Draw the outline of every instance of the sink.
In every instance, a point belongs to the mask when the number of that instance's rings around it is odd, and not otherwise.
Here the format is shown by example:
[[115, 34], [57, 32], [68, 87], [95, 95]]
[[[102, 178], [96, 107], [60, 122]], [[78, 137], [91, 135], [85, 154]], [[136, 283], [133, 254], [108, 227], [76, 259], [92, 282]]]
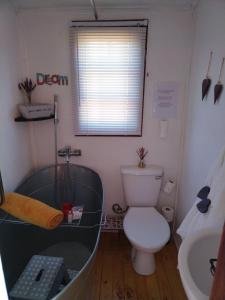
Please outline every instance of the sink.
[[212, 285], [213, 281], [213, 276], [210, 271], [210, 265], [209, 260], [212, 258], [217, 258], [222, 230], [216, 229], [202, 229], [185, 238], [180, 247], [178, 255], [178, 267], [183, 286], [185, 290], [187, 296], [189, 300], [205, 300], [209, 299]]

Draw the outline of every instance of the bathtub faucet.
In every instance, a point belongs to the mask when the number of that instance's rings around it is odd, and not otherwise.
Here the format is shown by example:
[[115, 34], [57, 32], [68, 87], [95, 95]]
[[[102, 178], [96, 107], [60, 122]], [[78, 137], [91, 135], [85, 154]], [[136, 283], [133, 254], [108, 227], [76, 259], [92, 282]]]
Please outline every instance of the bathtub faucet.
[[69, 163], [70, 161], [70, 157], [73, 156], [81, 156], [81, 150], [79, 149], [72, 149], [71, 146], [65, 146], [65, 147], [59, 150], [58, 151], [58, 156], [66, 158], [65, 159], [66, 163]]

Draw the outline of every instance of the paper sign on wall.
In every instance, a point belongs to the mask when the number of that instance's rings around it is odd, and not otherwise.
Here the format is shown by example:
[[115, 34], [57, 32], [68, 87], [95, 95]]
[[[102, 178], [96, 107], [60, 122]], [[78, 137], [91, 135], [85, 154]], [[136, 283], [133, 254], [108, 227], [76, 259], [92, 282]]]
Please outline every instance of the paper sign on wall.
[[154, 117], [162, 119], [163, 118], [176, 118], [177, 114], [177, 110], [178, 90], [178, 83], [176, 82], [158, 82], [156, 86], [154, 92], [154, 100], [153, 113]]

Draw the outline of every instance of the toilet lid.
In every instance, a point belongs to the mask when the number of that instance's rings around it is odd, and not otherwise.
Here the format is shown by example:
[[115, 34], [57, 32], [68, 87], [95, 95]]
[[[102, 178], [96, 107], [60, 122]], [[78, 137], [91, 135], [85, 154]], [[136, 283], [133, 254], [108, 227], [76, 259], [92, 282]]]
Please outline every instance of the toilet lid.
[[156, 250], [164, 246], [169, 239], [170, 235], [170, 231], [169, 226], [167, 222], [163, 216], [153, 207], [131, 207], [128, 211], [124, 219], [124, 230], [129, 240], [138, 246], [147, 250], [158, 251]]

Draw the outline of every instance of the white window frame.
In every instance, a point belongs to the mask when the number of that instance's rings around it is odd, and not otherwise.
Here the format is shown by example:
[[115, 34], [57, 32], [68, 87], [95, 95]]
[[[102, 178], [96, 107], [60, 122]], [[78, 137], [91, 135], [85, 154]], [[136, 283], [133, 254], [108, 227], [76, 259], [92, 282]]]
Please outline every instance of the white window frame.
[[[143, 126], [143, 112], [144, 106], [145, 84], [146, 63], [147, 49], [148, 27], [149, 22], [146, 18], [141, 20], [132, 20], [116, 21], [112, 20], [98, 21], [72, 21], [72, 24], [70, 28], [70, 41], [72, 61], [72, 90], [73, 104], [74, 102], [73, 109], [73, 120], [75, 132], [75, 136], [117, 136], [138, 137], [142, 136]], [[145, 36], [145, 42], [144, 53], [143, 62], [144, 60], [143, 69], [143, 81], [141, 86], [142, 90], [142, 96], [140, 100], [141, 101], [140, 106], [140, 117], [139, 122], [140, 122], [139, 126], [140, 128], [138, 133], [128, 133], [124, 134], [122, 132], [118, 134], [105, 132], [104, 133], [92, 132], [81, 132], [79, 129], [80, 124], [79, 123], [79, 76], [77, 72], [77, 68], [74, 50], [78, 48], [75, 42], [74, 34], [74, 30], [80, 27], [140, 27], [146, 27]]]

